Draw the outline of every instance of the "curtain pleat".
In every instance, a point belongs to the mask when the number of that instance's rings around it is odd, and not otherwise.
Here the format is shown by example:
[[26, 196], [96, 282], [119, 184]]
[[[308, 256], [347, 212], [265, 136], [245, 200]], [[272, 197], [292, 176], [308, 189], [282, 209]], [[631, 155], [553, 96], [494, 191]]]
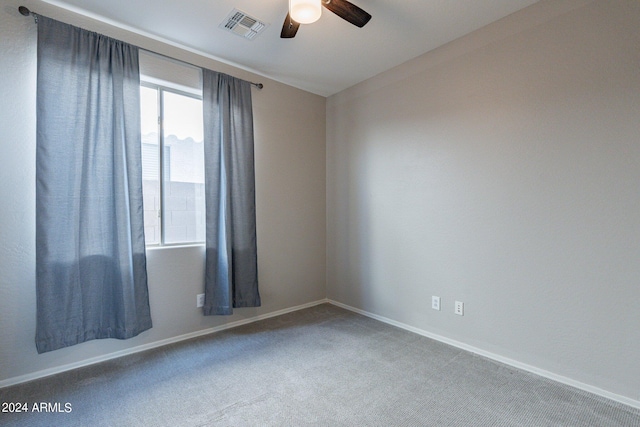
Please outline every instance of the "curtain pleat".
[[94, 339], [111, 338], [128, 339], [152, 327], [149, 305], [143, 220], [138, 49], [125, 43], [40, 16], [38, 29], [36, 191], [36, 263], [37, 319], [36, 346], [39, 354]]
[[206, 249], [205, 304], [203, 311], [204, 315], [228, 315], [233, 313], [233, 307], [258, 307], [261, 303], [258, 287], [255, 194], [254, 143], [251, 89], [250, 83], [221, 73], [203, 69], [204, 148], [205, 156]]

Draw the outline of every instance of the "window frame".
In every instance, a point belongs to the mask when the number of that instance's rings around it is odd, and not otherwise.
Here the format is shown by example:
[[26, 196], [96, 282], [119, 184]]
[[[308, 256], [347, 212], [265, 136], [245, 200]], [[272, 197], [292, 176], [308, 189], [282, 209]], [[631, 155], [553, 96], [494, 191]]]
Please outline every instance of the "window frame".
[[[158, 113], [157, 122], [158, 146], [158, 171], [159, 193], [160, 200], [159, 207], [156, 214], [159, 221], [160, 238], [158, 243], [147, 243], [145, 238], [145, 245], [146, 249], [155, 248], [184, 247], [191, 246], [205, 246], [205, 240], [200, 241], [169, 243], [165, 242], [166, 233], [165, 228], [165, 196], [164, 192], [165, 188], [164, 177], [165, 166], [164, 161], [165, 154], [164, 153], [165, 142], [164, 127], [164, 100], [163, 93], [167, 92], [203, 101], [202, 90], [190, 90], [178, 89], [174, 87], [168, 81], [166, 84], [160, 83], [155, 79], [144, 79], [141, 75], [140, 86], [156, 90], [156, 96]], [[142, 147], [142, 138], [141, 140], [141, 149]]]

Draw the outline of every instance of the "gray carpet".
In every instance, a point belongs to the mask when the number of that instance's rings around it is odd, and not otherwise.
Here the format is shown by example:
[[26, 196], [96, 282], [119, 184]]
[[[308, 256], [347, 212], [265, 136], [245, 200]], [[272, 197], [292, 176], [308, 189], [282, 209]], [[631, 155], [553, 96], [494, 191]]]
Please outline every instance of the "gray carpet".
[[24, 426], [434, 426], [640, 426], [639, 410], [518, 370], [333, 306], [325, 304], [222, 332], [0, 390], [0, 402], [59, 403], [62, 411], [69, 402], [71, 413], [0, 414], [0, 425]]

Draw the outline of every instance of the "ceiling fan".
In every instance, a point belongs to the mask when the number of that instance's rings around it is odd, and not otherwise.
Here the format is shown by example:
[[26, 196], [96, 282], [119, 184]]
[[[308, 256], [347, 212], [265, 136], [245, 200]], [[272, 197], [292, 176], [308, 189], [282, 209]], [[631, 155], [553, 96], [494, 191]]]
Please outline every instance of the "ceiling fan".
[[289, 0], [289, 9], [281, 31], [281, 38], [294, 38], [300, 25], [314, 22], [321, 17], [321, 5], [348, 22], [361, 28], [371, 20], [371, 15], [362, 9], [346, 0]]

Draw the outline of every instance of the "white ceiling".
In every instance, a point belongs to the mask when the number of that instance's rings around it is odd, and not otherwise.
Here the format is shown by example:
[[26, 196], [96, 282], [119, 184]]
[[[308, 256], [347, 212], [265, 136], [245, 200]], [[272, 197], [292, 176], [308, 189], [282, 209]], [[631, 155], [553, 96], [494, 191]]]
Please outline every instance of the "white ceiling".
[[[475, 30], [536, 2], [534, 0], [350, 0], [357, 5], [374, 16], [364, 28], [357, 28], [323, 8], [323, 15], [315, 24], [301, 25], [295, 39], [280, 39], [279, 35], [288, 9], [288, 0], [43, 0], [49, 3], [109, 22], [114, 21], [126, 28], [174, 42], [239, 67], [296, 87], [324, 96], [331, 95]], [[252, 41], [221, 30], [218, 26], [234, 8], [238, 9], [268, 24], [268, 28]]]

